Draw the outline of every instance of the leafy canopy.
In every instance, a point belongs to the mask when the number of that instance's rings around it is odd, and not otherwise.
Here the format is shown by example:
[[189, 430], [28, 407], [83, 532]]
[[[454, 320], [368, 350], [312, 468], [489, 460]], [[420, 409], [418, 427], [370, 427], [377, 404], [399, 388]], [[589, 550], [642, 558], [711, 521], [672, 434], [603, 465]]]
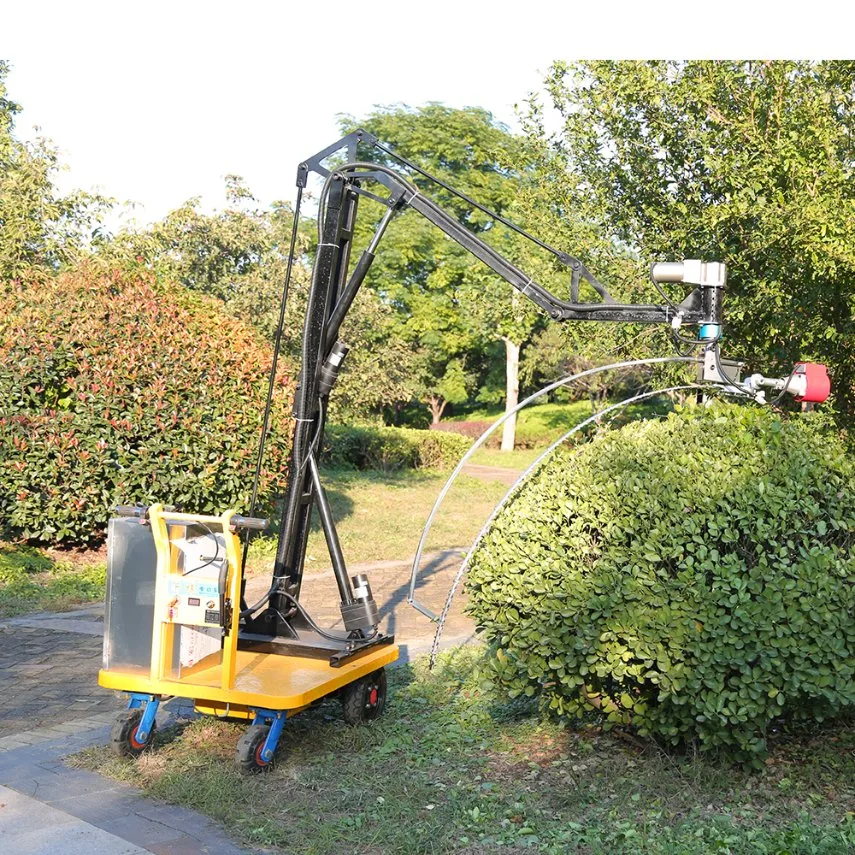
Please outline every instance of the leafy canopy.
[[[854, 62], [604, 61], [554, 65], [546, 81], [547, 99], [560, 118], [560, 129], [550, 145], [567, 162], [580, 204], [601, 210], [611, 237], [634, 248], [647, 259], [707, 258], [726, 261], [730, 277], [725, 297], [726, 347], [732, 354], [746, 357], [766, 373], [787, 368], [797, 359], [820, 360], [830, 365], [839, 409], [853, 413], [855, 372], [852, 345], [855, 320], [855, 157], [855, 66]], [[530, 111], [535, 137], [543, 137], [542, 106], [534, 99]]]
[[0, 60], [0, 279], [21, 277], [35, 269], [52, 270], [83, 255], [92, 241], [100, 238], [99, 216], [108, 205], [107, 200], [92, 194], [77, 192], [65, 196], [57, 194], [52, 181], [59, 167], [57, 151], [46, 139], [40, 138], [31, 143], [20, 141], [15, 134], [15, 119], [22, 108], [9, 98], [4, 82], [9, 70], [8, 62]]
[[[396, 313], [390, 334], [406, 342], [415, 354], [419, 397], [432, 405], [436, 419], [447, 402], [464, 403], [483, 377], [484, 353], [492, 340], [510, 333], [525, 338], [532, 324], [531, 315], [515, 298], [511, 289], [475, 258], [411, 209], [400, 215], [386, 233], [367, 282]], [[434, 103], [417, 109], [401, 106], [381, 109], [358, 122], [350, 116], [341, 118], [344, 133], [361, 126], [425, 170], [498, 213], [509, 213], [523, 180], [517, 169], [519, 140], [482, 108], [453, 109]], [[506, 240], [491, 218], [439, 187], [416, 176], [406, 175], [473, 232], [496, 245]], [[362, 242], [382, 215], [382, 207], [362, 201]], [[371, 148], [364, 157], [396, 167], [396, 162]]]
[[[226, 179], [226, 207], [209, 213], [202, 210], [198, 199], [191, 199], [148, 228], [122, 232], [102, 253], [112, 261], [154, 271], [161, 282], [178, 282], [187, 289], [218, 298], [226, 312], [255, 326], [270, 342], [275, 337], [287, 267], [294, 213], [289, 203], [276, 202], [269, 208], [261, 207], [241, 178], [230, 174]], [[367, 417], [387, 404], [412, 395], [407, 382], [408, 353], [401, 345], [385, 345], [390, 309], [369, 296], [356, 304], [343, 325], [342, 336], [352, 347], [332, 400], [332, 414], [341, 417]], [[309, 221], [299, 222], [287, 311], [283, 326], [282, 345], [286, 360], [296, 367], [299, 363], [305, 310], [315, 238]]]

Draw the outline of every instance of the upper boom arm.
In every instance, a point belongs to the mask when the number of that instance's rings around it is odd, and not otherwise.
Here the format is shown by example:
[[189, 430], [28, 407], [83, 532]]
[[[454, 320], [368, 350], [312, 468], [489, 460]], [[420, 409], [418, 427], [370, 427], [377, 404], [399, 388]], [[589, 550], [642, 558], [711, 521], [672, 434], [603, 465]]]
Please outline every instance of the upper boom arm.
[[[503, 217], [489, 210], [385, 147], [366, 131], [359, 129], [300, 164], [297, 185], [305, 186], [309, 172], [315, 172], [330, 181], [341, 180], [350, 183], [355, 192], [385, 204], [391, 213], [406, 207], [412, 208], [556, 320], [580, 320], [691, 324], [721, 324], [721, 303], [719, 291], [724, 284], [725, 276], [724, 265], [716, 263], [684, 262], [655, 265], [652, 271], [653, 282], [683, 282], [697, 286], [680, 304], [626, 304], [617, 302], [580, 260], [539, 240]], [[385, 152], [423, 175], [551, 253], [570, 270], [570, 300], [561, 299], [537, 282], [392, 169], [384, 165], [356, 159], [358, 144], [369, 145]], [[584, 280], [600, 295], [601, 301], [587, 302], [579, 300], [579, 287]], [[328, 169], [323, 163], [327, 158], [346, 150], [348, 162]], [[387, 196], [381, 196], [367, 190], [363, 185], [368, 182], [379, 184], [389, 191]], [[380, 238], [388, 222], [386, 218], [372, 243], [370, 259], [364, 259], [369, 267]], [[360, 284], [367, 270], [367, 266], [354, 284]]]

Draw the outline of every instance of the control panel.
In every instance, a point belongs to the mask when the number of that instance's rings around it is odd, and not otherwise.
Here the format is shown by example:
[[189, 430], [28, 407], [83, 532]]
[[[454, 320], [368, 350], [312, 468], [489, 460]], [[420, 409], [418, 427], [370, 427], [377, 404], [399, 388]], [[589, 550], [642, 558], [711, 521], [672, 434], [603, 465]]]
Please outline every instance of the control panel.
[[219, 627], [223, 624], [221, 606], [226, 590], [228, 571], [228, 563], [222, 534], [208, 531], [203, 534], [169, 538], [176, 572], [168, 575], [168, 592], [166, 621], [189, 626], [210, 627]]

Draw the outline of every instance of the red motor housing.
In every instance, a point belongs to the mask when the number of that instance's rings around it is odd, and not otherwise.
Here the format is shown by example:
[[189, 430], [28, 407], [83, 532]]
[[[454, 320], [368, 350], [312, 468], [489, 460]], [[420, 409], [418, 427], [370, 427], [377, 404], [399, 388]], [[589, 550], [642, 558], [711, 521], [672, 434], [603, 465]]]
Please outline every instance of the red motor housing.
[[797, 373], [805, 375], [805, 391], [803, 395], [794, 397], [797, 402], [823, 403], [827, 399], [830, 393], [831, 385], [826, 366], [819, 363], [797, 363], [796, 368]]

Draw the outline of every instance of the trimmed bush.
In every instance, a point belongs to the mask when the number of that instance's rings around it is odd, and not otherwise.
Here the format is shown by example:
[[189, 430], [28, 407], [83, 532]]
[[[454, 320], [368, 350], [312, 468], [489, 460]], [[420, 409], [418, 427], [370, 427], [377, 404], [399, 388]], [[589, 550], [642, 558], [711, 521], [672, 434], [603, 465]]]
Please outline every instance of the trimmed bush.
[[[495, 421], [443, 421], [430, 425], [430, 430], [460, 435], [468, 438], [472, 441], [476, 440], [493, 425]], [[485, 443], [485, 447], [499, 447], [501, 439], [501, 430], [497, 430]]]
[[391, 471], [410, 468], [445, 468], [455, 465], [472, 444], [466, 437], [433, 431], [391, 427], [331, 425], [325, 430], [323, 462], [327, 465], [336, 468], [374, 469], [384, 471]]
[[[219, 512], [232, 506], [247, 510], [270, 360], [269, 349], [249, 327], [225, 315], [215, 301], [135, 275], [84, 270], [33, 283], [0, 283], [0, 525], [4, 536], [46, 543], [80, 544], [99, 539], [113, 504], [158, 501], [201, 512]], [[287, 464], [291, 386], [282, 376], [278, 388], [269, 447], [260, 493], [266, 500], [282, 483]]]
[[855, 519], [855, 472], [841, 440], [824, 429], [819, 416], [785, 418], [768, 409], [720, 405], [712, 408], [688, 408], [660, 421], [634, 423], [599, 436], [575, 452], [558, 452], [498, 517], [473, 559], [469, 576], [470, 612], [490, 640], [494, 675], [513, 694], [539, 695], [551, 709], [568, 716], [595, 707], [610, 725], [620, 723], [673, 744], [695, 740], [704, 748], [722, 747], [744, 759], [763, 755], [770, 726], [780, 718], [821, 720], [855, 704], [855, 565], [852, 548]]

